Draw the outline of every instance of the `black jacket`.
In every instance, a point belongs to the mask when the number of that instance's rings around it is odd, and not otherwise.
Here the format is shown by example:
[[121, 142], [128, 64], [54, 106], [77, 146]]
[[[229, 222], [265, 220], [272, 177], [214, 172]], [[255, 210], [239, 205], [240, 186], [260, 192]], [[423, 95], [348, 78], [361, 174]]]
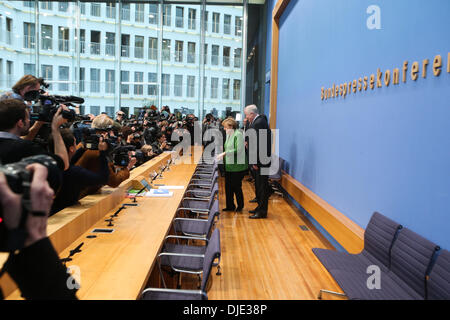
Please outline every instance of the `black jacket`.
[[[256, 157], [258, 167], [270, 167], [271, 163], [270, 164], [272, 140], [271, 131], [268, 124], [267, 117], [264, 115], [259, 115], [248, 127], [246, 131], [246, 141], [248, 141], [249, 147], [249, 163], [251, 166], [252, 159]], [[267, 160], [263, 161], [261, 158], [260, 151], [261, 144], [260, 142], [262, 139], [265, 140], [265, 144], [266, 150], [262, 152], [263, 156], [269, 159], [267, 164]], [[256, 135], [256, 141], [251, 138], [247, 140], [247, 137], [251, 137], [254, 132]], [[254, 144], [256, 143], [256, 147]], [[254, 154], [256, 151], [256, 155]]]
[[[25, 299], [56, 299], [60, 300], [67, 299], [77, 299], [76, 294], [76, 289], [69, 289], [67, 282], [73, 284], [72, 279], [68, 281], [70, 276], [60, 260], [49, 238], [47, 237], [22, 250], [17, 254], [13, 253], [6, 263], [5, 269], [18, 286], [22, 294]], [[4, 297], [0, 289], [0, 298]]]

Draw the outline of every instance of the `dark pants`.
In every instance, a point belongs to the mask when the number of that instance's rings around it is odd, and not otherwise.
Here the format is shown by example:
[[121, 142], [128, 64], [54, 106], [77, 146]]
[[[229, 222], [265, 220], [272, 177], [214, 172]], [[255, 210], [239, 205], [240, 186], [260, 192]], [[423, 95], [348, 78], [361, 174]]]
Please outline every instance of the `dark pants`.
[[226, 204], [226, 208], [231, 209], [235, 209], [236, 207], [234, 203], [234, 196], [236, 196], [237, 208], [244, 208], [244, 199], [242, 189], [242, 180], [246, 173], [245, 171], [239, 172], [231, 172], [225, 171], [225, 182]]
[[269, 193], [269, 189], [268, 176], [266, 175], [261, 175], [261, 169], [253, 171], [255, 172], [255, 191], [258, 205], [256, 209], [255, 207], [256, 212], [264, 216], [267, 216], [268, 206]]

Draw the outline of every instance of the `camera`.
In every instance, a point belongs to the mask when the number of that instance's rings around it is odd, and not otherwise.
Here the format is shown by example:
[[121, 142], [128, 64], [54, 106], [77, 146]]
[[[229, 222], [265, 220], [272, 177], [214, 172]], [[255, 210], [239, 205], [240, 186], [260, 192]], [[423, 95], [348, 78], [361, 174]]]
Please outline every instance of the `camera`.
[[[32, 178], [32, 173], [26, 169], [27, 166], [34, 163], [39, 163], [47, 167], [48, 171], [47, 179], [51, 188], [53, 189], [55, 193], [58, 191], [61, 181], [61, 172], [58, 167], [56, 162], [52, 157], [45, 155], [38, 155], [25, 158], [18, 162], [0, 166], [0, 172], [3, 172], [10, 188], [14, 193], [22, 194], [22, 204], [23, 210], [19, 225], [15, 230], [8, 230], [4, 223], [0, 223], [0, 251], [2, 252], [19, 250], [23, 248], [24, 242], [27, 236], [25, 224], [27, 219], [27, 215], [32, 211], [30, 197], [30, 189]], [[0, 218], [4, 220], [3, 209], [0, 206]]]
[[98, 150], [98, 146], [99, 146], [101, 135], [96, 133], [96, 129], [90, 128], [83, 128], [83, 132], [85, 148], [91, 150]]
[[[79, 97], [73, 96], [45, 95], [45, 91], [41, 90], [33, 90], [25, 93], [24, 98], [27, 101], [37, 101], [33, 108], [34, 113], [31, 113], [31, 120], [42, 121], [47, 122], [51, 122], [58, 109], [60, 104], [69, 104], [73, 103], [80, 104], [84, 103], [84, 99]], [[62, 116], [70, 122], [74, 121], [76, 117], [74, 110], [62, 110]]]
[[129, 153], [130, 151], [134, 151], [137, 149], [133, 146], [124, 146], [116, 148], [113, 152], [113, 161], [115, 165], [120, 166], [127, 166], [129, 163]]

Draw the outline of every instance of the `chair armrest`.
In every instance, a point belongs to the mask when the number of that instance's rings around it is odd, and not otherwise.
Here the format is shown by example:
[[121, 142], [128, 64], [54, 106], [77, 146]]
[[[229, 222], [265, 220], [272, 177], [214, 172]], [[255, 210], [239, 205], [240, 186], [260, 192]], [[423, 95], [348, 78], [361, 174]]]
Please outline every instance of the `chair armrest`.
[[170, 235], [166, 236], [165, 240], [170, 239], [178, 239], [193, 240], [197, 240], [206, 241], [208, 244], [209, 240], [207, 238], [203, 237], [188, 236], [174, 235]]
[[170, 293], [189, 294], [197, 294], [202, 295], [206, 300], [207, 298], [207, 294], [200, 290], [189, 290], [177, 289], [157, 288], [148, 288], [144, 290], [143, 291], [141, 295], [142, 296], [147, 292], [155, 292]]
[[177, 253], [163, 252], [159, 254], [158, 257], [165, 256], [170, 256], [187, 257], [200, 258], [204, 258], [204, 255], [194, 254]]
[[205, 209], [190, 208], [182, 207], [180, 208], [178, 208], [176, 212], [178, 212], [182, 210], [192, 211], [193, 212], [202, 214], [201, 213], [207, 214], [208, 212], [209, 214], [209, 210]]
[[181, 200], [189, 200], [204, 201], [209, 201], [209, 199], [197, 198], [189, 197], [185, 197]]
[[195, 221], [207, 223], [209, 221], [205, 219], [201, 219], [185, 218], [175, 218], [174, 220], [190, 221]]

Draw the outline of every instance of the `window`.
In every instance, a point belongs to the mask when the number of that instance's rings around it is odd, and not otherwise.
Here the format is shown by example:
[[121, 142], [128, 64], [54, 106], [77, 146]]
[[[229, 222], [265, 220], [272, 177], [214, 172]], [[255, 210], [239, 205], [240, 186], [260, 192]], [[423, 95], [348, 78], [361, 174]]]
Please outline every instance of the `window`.
[[91, 16], [100, 17], [101, 15], [101, 10], [100, 3], [91, 3]]
[[208, 59], [208, 45], [206, 44], [204, 44], [204, 63], [206, 66]]
[[196, 52], [195, 54], [196, 48], [195, 50], [196, 43], [194, 42], [188, 42], [188, 53], [187, 62], [190, 63], [195, 63], [195, 58]]
[[85, 53], [85, 46], [86, 48], [85, 40], [86, 38], [85, 33], [85, 29], [80, 29], [80, 53]]
[[166, 26], [171, 26], [171, 6], [169, 5], [163, 5], [163, 25]]
[[212, 45], [211, 50], [211, 65], [218, 65], [219, 59], [219, 46], [217, 45]]
[[79, 76], [79, 88], [80, 92], [84, 92], [85, 90], [85, 68], [83, 67], [81, 67], [79, 71], [80, 71]]
[[224, 46], [223, 49], [223, 66], [224, 66], [228, 67], [230, 64], [230, 49], [231, 51], [230, 47], [228, 47]]
[[45, 81], [49, 83], [49, 88], [47, 89], [51, 90], [53, 89], [53, 85], [50, 83], [53, 79], [53, 66], [51, 65], [42, 65], [41, 68], [41, 74]]
[[223, 80], [222, 78], [222, 99], [229, 99], [230, 80], [231, 79], [228, 79], [224, 78]]
[[14, 83], [13, 74], [13, 61], [11, 61], [7, 60], [6, 63], [7, 63], [6, 67], [7, 75], [7, 81], [6, 85], [9, 87], [12, 87]]
[[41, 48], [44, 50], [52, 50], [53, 38], [52, 28], [54, 28], [50, 25], [41, 25], [41, 39], [42, 37], [41, 44]]
[[3, 72], [3, 60], [4, 59], [0, 58], [0, 87], [4, 87], [6, 85], [2, 82], [4, 81], [3, 78], [4, 77]]
[[105, 106], [105, 109], [106, 113], [110, 118], [114, 119], [115, 115], [115, 110], [114, 106]]
[[99, 31], [91, 30], [91, 42], [90, 47], [91, 45], [90, 53], [94, 55], [99, 55], [100, 53], [100, 46], [101, 32]]
[[158, 54], [157, 56], [158, 51], [157, 42], [157, 38], [150, 37], [149, 40], [149, 49], [148, 58], [152, 60], [157, 60]]
[[111, 3], [106, 3], [106, 14], [107, 18], [115, 19], [116, 17], [116, 3], [114, 2], [109, 2]]
[[41, 3], [41, 9], [50, 10], [52, 10], [52, 2], [48, 1], [39, 2]]
[[121, 39], [121, 56], [124, 57], [129, 57], [130, 45], [130, 35], [124, 34], [122, 34]]
[[135, 58], [143, 58], [144, 56], [144, 37], [142, 36], [135, 36], [135, 54], [134, 52]]
[[162, 49], [163, 61], [170, 61], [170, 46], [171, 40], [167, 39], [163, 39], [162, 44]]
[[[36, 68], [35, 64], [24, 63], [24, 75], [28, 75], [28, 74], [36, 76]], [[1, 65], [0, 67], [1, 69]], [[1, 73], [0, 75], [1, 77]]]
[[220, 13], [213, 12], [212, 28], [212, 32], [215, 33], [219, 33], [220, 19]]
[[69, 50], [69, 28], [61, 27], [62, 26], [58, 27], [58, 32], [59, 38], [58, 36], [59, 41], [59, 45], [58, 47], [59, 51], [68, 52]]
[[58, 11], [62, 12], [66, 12], [68, 11], [69, 3], [67, 2], [58, 2]]
[[219, 79], [217, 78], [212, 77], [211, 80], [211, 98], [213, 99], [217, 99], [218, 97], [218, 87]]
[[174, 84], [174, 94], [175, 96], [180, 97], [182, 96], [183, 75], [175, 75]]
[[152, 24], [158, 24], [158, 5], [156, 4], [149, 4], [149, 23]]
[[203, 85], [203, 97], [206, 98], [207, 98], [207, 78], [205, 75]]
[[33, 49], [35, 48], [35, 24], [33, 23], [29, 23], [25, 22], [24, 25], [24, 39], [23, 37], [24, 42], [23, 44], [24, 48]]
[[34, 1], [23, 1], [24, 8], [25, 7], [33, 8], [34, 6]]
[[241, 57], [242, 49], [240, 48], [236, 48], [234, 51], [234, 66], [235, 68], [239, 68], [241, 67], [241, 63], [242, 55]]
[[105, 54], [108, 56], [115, 56], [115, 33], [107, 32], [106, 33], [106, 39]]
[[128, 3], [122, 3], [121, 16], [121, 20], [124, 20], [129, 21], [130, 19], [130, 4]]
[[242, 17], [236, 16], [235, 19], [235, 36], [242, 36]]
[[148, 83], [149, 81], [148, 90], [148, 95], [153, 96], [157, 96], [157, 73], [148, 73]]
[[195, 76], [187, 76], [187, 89], [186, 96], [189, 97], [195, 97]]
[[69, 89], [69, 84], [67, 83], [61, 83], [61, 81], [69, 81], [69, 67], [65, 66], [59, 66], [59, 79], [60, 83], [58, 85], [58, 90], [61, 91], [68, 91]]
[[144, 22], [144, 4], [135, 4], [135, 21], [138, 22]]
[[204, 18], [203, 21], [203, 26], [206, 33], [208, 30], [208, 11], [204, 11], [203, 18]]
[[100, 92], [100, 69], [92, 68], [90, 70], [90, 90], [93, 94], [94, 93]]
[[100, 114], [100, 106], [91, 106], [90, 109], [90, 113], [96, 116]]
[[169, 96], [170, 94], [170, 74], [162, 74], [162, 96]]
[[231, 15], [225, 14], [224, 17], [224, 28], [223, 30], [224, 34], [230, 34], [231, 32]]
[[188, 28], [191, 30], [195, 30], [196, 28], [196, 9], [189, 8], [188, 19]]
[[[121, 71], [121, 93], [124, 94], [129, 94], [129, 84], [125, 83], [128, 82], [129, 82], [129, 71]], [[123, 84], [124, 83], [126, 84]]]
[[105, 92], [108, 93], [115, 93], [115, 70], [107, 70], [109, 69], [105, 70]]
[[[134, 75], [134, 82], [137, 83], [142, 83], [143, 81], [143, 77], [144, 73], [142, 72], [135, 72]], [[134, 84], [134, 94], [137, 95], [143, 95], [143, 85], [139, 84]]]
[[12, 32], [13, 28], [13, 20], [10, 18], [6, 18], [6, 43], [11, 45], [13, 41], [13, 36]]
[[179, 28], [183, 28], [184, 24], [184, 8], [182, 7], [176, 7], [176, 27]]
[[80, 6], [80, 13], [81, 15], [85, 15], [86, 13], [86, 7], [85, 3], [81, 3], [79, 4]]
[[239, 100], [240, 98], [241, 80], [235, 79], [234, 78], [233, 87], [233, 99], [235, 100]]
[[178, 62], [183, 62], [183, 41], [175, 41], [175, 61]]

